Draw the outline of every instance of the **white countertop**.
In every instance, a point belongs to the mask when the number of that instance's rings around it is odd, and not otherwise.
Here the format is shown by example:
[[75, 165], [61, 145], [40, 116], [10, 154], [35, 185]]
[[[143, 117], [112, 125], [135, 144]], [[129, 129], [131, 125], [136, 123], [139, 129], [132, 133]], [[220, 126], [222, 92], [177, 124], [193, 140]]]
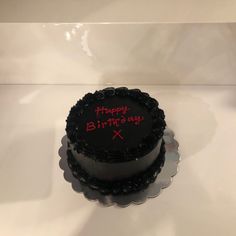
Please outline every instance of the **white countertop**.
[[139, 87], [158, 99], [162, 108], [165, 110], [168, 126], [173, 130], [180, 145], [181, 160], [178, 174], [174, 177], [172, 185], [164, 190], [159, 197], [151, 199], [139, 206], [133, 205], [126, 208], [110, 207], [104, 207], [95, 202], [88, 201], [83, 195], [72, 190], [71, 186], [63, 177], [63, 172], [60, 168], [58, 150], [61, 145], [60, 141], [65, 134], [65, 120], [70, 108], [81, 96], [87, 92], [95, 90], [98, 86], [34, 85], [1, 85], [0, 90], [0, 140], [1, 144], [0, 155], [0, 235], [9, 236], [39, 236], [79, 236], [104, 236], [137, 235], [196, 236], [223, 235], [236, 236], [236, 192], [235, 188], [236, 172], [235, 146], [234, 139], [236, 127], [236, 87], [216, 86], [129, 86]]

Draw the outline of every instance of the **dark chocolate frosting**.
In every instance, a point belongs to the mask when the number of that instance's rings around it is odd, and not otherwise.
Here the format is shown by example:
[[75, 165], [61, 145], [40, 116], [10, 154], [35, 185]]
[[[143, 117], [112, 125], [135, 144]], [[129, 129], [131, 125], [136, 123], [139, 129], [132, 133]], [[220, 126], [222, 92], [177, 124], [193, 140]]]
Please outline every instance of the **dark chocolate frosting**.
[[90, 158], [81, 153], [77, 153], [74, 149], [73, 151], [73, 145], [69, 144], [69, 148], [71, 152], [74, 157], [78, 162], [83, 170], [87, 172], [89, 175], [102, 180], [108, 181], [112, 181], [124, 179], [144, 171], [150, 166], [151, 166], [158, 156], [160, 152], [160, 148], [162, 143], [162, 139], [160, 139], [157, 146], [149, 153], [143, 157], [138, 159], [131, 160], [122, 162], [117, 162], [113, 163], [107, 162], [100, 162]]
[[67, 121], [66, 131], [69, 143], [73, 145], [73, 150], [77, 153], [85, 156], [96, 161], [108, 163], [120, 163], [138, 159], [147, 155], [157, 146], [158, 142], [162, 137], [166, 124], [164, 120], [164, 111], [158, 108], [158, 103], [155, 99], [150, 97], [147, 93], [142, 92], [138, 89], [129, 89], [122, 87], [120, 88], [108, 88], [92, 93], [88, 93], [71, 108]]
[[159, 109], [157, 101], [146, 93], [142, 92], [138, 89], [129, 89], [122, 87], [120, 88], [108, 88], [92, 93], [88, 93], [71, 108], [67, 121], [66, 129], [68, 141], [68, 163], [73, 175], [82, 183], [86, 184], [93, 189], [97, 189], [102, 193], [122, 194], [129, 193], [145, 188], [150, 183], [154, 181], [164, 162], [164, 152], [165, 154], [164, 142], [162, 138], [166, 124], [164, 120], [165, 116], [163, 110]]
[[78, 179], [81, 184], [89, 187], [94, 190], [98, 191], [103, 194], [106, 195], [110, 194], [115, 195], [121, 195], [133, 193], [147, 188], [149, 184], [154, 182], [157, 176], [160, 172], [165, 160], [165, 145], [163, 140], [162, 142], [160, 152], [158, 156], [152, 164], [146, 170], [136, 174], [128, 178], [121, 180], [111, 181], [107, 181], [101, 180], [95, 177], [88, 174], [81, 166], [72, 153], [70, 149], [67, 150], [69, 168], [70, 168], [74, 177]]

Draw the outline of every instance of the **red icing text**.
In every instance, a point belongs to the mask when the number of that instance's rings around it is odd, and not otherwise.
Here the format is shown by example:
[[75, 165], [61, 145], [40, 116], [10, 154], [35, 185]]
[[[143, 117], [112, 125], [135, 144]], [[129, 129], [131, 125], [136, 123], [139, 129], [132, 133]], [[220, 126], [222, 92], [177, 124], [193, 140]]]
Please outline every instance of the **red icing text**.
[[142, 116], [130, 116], [126, 118], [126, 117], [122, 115], [120, 118], [110, 118], [104, 121], [96, 120], [98, 121], [91, 121], [86, 123], [86, 131], [88, 132], [93, 131], [97, 129], [103, 129], [107, 127], [119, 127], [123, 124], [127, 123], [131, 123], [135, 125], [139, 125], [144, 119], [144, 117]]
[[109, 115], [109, 114], [113, 116], [115, 115], [119, 115], [120, 114], [125, 115], [129, 109], [127, 106], [116, 107], [114, 108], [109, 108], [102, 106], [100, 107], [96, 107], [95, 111], [97, 116], [107, 114], [105, 115]]
[[114, 135], [113, 135], [112, 139], [119, 138], [122, 140], [124, 139], [122, 135], [121, 134], [121, 130], [116, 131], [118, 130], [113, 130]]

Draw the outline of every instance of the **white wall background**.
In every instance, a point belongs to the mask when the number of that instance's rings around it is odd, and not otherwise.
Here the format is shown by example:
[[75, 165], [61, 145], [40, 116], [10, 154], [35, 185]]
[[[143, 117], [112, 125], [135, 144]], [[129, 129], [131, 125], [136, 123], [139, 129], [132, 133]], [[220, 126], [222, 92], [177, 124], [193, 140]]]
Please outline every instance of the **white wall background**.
[[16, 24], [6, 23], [0, 23], [0, 84], [107, 84], [111, 83], [120, 84], [215, 84], [219, 85], [226, 84], [236, 84], [236, 24], [232, 23], [200, 24], [99, 24], [66, 24], [20, 23]]
[[0, 21], [11, 22], [43, 22], [47, 21], [54, 22], [128, 22], [144, 22], [148, 21], [155, 22], [236, 22], [236, 0], [49, 0], [42, 0], [38, 1], [32, 0], [0, 0]]

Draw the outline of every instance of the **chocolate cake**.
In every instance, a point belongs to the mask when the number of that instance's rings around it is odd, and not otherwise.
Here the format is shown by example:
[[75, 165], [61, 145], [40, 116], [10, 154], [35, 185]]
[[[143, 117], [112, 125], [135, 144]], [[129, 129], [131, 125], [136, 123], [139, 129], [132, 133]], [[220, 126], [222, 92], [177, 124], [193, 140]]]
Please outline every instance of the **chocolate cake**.
[[74, 176], [83, 184], [104, 194], [126, 194], [142, 190], [155, 180], [164, 162], [164, 146], [163, 133], [166, 126], [164, 112], [158, 106], [158, 102], [147, 93], [143, 92], [138, 89], [128, 89], [124, 87], [118, 88], [106, 88], [102, 90], [87, 94], [72, 107], [68, 116], [66, 129], [68, 141], [68, 148], [67, 152], [68, 158], [68, 164]]

